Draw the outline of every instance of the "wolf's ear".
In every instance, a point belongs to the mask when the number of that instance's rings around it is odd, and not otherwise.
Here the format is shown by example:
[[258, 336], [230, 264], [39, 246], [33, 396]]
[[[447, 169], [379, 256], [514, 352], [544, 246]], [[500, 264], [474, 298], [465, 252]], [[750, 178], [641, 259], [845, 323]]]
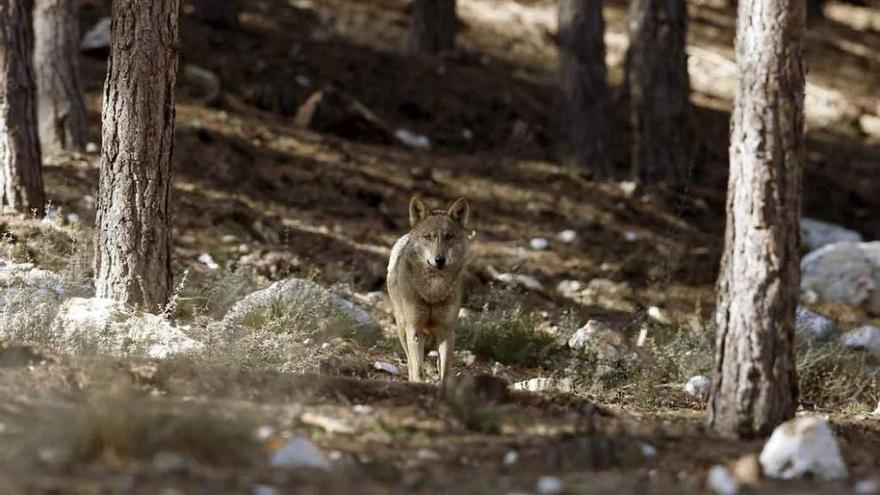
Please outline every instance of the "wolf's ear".
[[413, 196], [410, 202], [409, 209], [409, 218], [411, 227], [429, 215], [429, 210], [426, 204], [422, 200], [415, 196]]
[[465, 198], [458, 198], [449, 209], [447, 213], [448, 216], [459, 223], [464, 227], [467, 227], [469, 216], [469, 204]]

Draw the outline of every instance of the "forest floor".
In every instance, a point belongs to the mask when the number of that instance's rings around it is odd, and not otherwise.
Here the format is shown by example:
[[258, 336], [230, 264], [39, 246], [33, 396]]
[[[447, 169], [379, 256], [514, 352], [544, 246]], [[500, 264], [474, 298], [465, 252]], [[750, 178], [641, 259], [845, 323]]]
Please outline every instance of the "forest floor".
[[[560, 480], [564, 493], [703, 493], [708, 467], [759, 452], [763, 440], [741, 442], [722, 439], [705, 430], [705, 404], [681, 391], [689, 376], [711, 373], [713, 289], [722, 242], [729, 114], [735, 80], [733, 55], [734, 11], [723, 1], [689, 1], [693, 150], [687, 190], [676, 193], [660, 185], [633, 192], [627, 182], [598, 182], [558, 164], [558, 103], [554, 80], [555, 1], [547, 0], [474, 0], [461, 3], [460, 49], [434, 58], [413, 58], [400, 52], [408, 14], [405, 0], [258, 0], [243, 2], [238, 29], [207, 26], [184, 8], [174, 174], [174, 270], [180, 281], [175, 320], [193, 327], [222, 315], [232, 302], [260, 284], [294, 275], [346, 290], [359, 301], [384, 288], [386, 259], [395, 240], [407, 230], [407, 202], [415, 193], [439, 205], [467, 196], [477, 236], [463, 305], [473, 315], [463, 327], [486, 336], [462, 343], [476, 359], [455, 365], [460, 373], [493, 373], [513, 382], [539, 377], [571, 380], [569, 391], [513, 392], [495, 405], [466, 405], [439, 398], [435, 385], [417, 385], [372, 367], [376, 360], [406, 368], [394, 336], [370, 345], [342, 341], [308, 350], [308, 358], [280, 370], [253, 363], [246, 355], [155, 360], [62, 355], [38, 350], [38, 359], [22, 359], [0, 349], [0, 438], [0, 478], [11, 493], [272, 493], [269, 488], [304, 493], [556, 493], [547, 477]], [[805, 215], [853, 228], [869, 240], [880, 239], [880, 94], [880, 6], [828, 2], [825, 18], [808, 27], [808, 149], [804, 188]], [[852, 379], [847, 363], [865, 359], [834, 349], [847, 362], [819, 363], [801, 376], [802, 409], [830, 415], [852, 475], [848, 481], [761, 482], [756, 491], [777, 493], [844, 493], [862, 479], [880, 480], [880, 422], [869, 414], [877, 402], [876, 375]], [[10, 254], [53, 270], [87, 266], [89, 226], [93, 224], [99, 152], [52, 158], [45, 168], [48, 195], [63, 214], [76, 213], [79, 222], [57, 237], [37, 221], [11, 221], [3, 227], [15, 238]], [[613, 326], [629, 343], [645, 328], [652, 345], [637, 356], [642, 362], [602, 379], [564, 348], [567, 337], [591, 318]], [[615, 0], [606, 4], [608, 61], [614, 94], [611, 157], [622, 180], [627, 173], [629, 137], [621, 64], [626, 45], [626, 2]], [[370, 109], [385, 129], [352, 118], [318, 134], [294, 125], [296, 111], [312, 93], [330, 86]], [[307, 437], [333, 461], [329, 471], [270, 469], [265, 457], [288, 437]], [[106, 67], [101, 53], [82, 57], [94, 143], [100, 142], [100, 99]], [[184, 66], [205, 68], [219, 77], [223, 92], [209, 102]], [[844, 329], [873, 320], [859, 308], [821, 307]], [[565, 280], [600, 281], [592, 298], [566, 298], [555, 287]], [[388, 130], [405, 129], [430, 138], [431, 150], [408, 148]], [[86, 1], [82, 29], [88, 29], [109, 10], [104, 2]], [[539, 290], [497, 281], [497, 273], [526, 274], [541, 283]], [[559, 241], [558, 232], [571, 229], [578, 235], [574, 242]], [[550, 240], [547, 250], [529, 247], [536, 236]], [[379, 303], [373, 310], [387, 327], [388, 311]], [[212, 269], [198, 259], [207, 253], [221, 268]], [[52, 452], [65, 447], [63, 463]]]

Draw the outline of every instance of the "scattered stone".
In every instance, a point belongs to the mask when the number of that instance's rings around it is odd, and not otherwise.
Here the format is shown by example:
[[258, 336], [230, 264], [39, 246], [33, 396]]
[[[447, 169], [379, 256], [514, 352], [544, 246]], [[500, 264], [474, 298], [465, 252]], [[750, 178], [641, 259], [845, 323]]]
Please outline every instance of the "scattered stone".
[[544, 286], [533, 276], [523, 274], [501, 273], [494, 277], [498, 280], [511, 285], [518, 285], [530, 290], [538, 292], [544, 292]]
[[435, 451], [430, 449], [424, 448], [420, 448], [416, 453], [417, 458], [424, 461], [437, 461], [441, 459], [441, 456]]
[[474, 134], [472, 130], [468, 128], [464, 128], [462, 131], [462, 138], [469, 141], [473, 139], [474, 138]]
[[804, 416], [787, 421], [776, 428], [762, 450], [759, 460], [765, 474], [770, 478], [791, 479], [801, 477], [810, 474], [824, 480], [847, 477], [848, 470], [841, 456], [836, 439], [827, 419], [817, 416]]
[[557, 239], [562, 242], [567, 243], [572, 243], [576, 241], [578, 237], [576, 231], [569, 229], [561, 231], [557, 235]]
[[880, 139], [880, 116], [868, 114], [864, 114], [859, 117], [859, 125], [863, 133], [876, 139]]
[[657, 448], [652, 445], [645, 443], [641, 444], [641, 451], [642, 455], [646, 458], [651, 458], [655, 457], [657, 453]]
[[354, 427], [340, 419], [322, 414], [317, 412], [305, 412], [300, 417], [300, 421], [304, 424], [317, 427], [322, 429], [328, 433], [333, 434], [339, 434], [352, 435], [356, 433], [356, 429]]
[[258, 428], [256, 434], [258, 439], [262, 441], [266, 441], [274, 435], [275, 431], [272, 427], [267, 425], [263, 425]]
[[502, 461], [504, 465], [512, 465], [518, 463], [519, 459], [519, 452], [512, 450], [507, 452], [504, 456]]
[[857, 482], [854, 486], [854, 493], [858, 495], [874, 495], [880, 493], [880, 482], [875, 479], [865, 479]]
[[797, 333], [812, 339], [819, 340], [824, 340], [830, 338], [835, 331], [835, 323], [830, 319], [820, 314], [811, 311], [803, 307], [798, 307], [796, 311], [795, 328]]
[[412, 148], [425, 150], [430, 149], [431, 145], [428, 136], [420, 135], [406, 129], [398, 129], [394, 134], [396, 139], [405, 145]]
[[689, 379], [684, 388], [684, 392], [703, 401], [707, 400], [709, 396], [711, 385], [711, 380], [707, 377], [700, 374]]
[[603, 278], [593, 278], [585, 286], [578, 286], [579, 282], [573, 281], [563, 281], [557, 288], [563, 296], [567, 297], [582, 305], [589, 306], [597, 306], [605, 309], [628, 312], [632, 312], [637, 309], [636, 305], [630, 300], [633, 294], [632, 288], [624, 282], [616, 282]]
[[732, 465], [732, 472], [735, 479], [742, 485], [756, 485], [760, 480], [762, 475], [760, 462], [757, 454], [748, 454], [737, 459]]
[[280, 495], [280, 491], [276, 488], [270, 485], [261, 484], [257, 484], [252, 486], [251, 491], [252, 495]]
[[474, 353], [469, 350], [466, 349], [462, 350], [455, 351], [456, 360], [460, 362], [466, 366], [472, 366], [476, 361], [476, 357]]
[[647, 311], [648, 316], [659, 323], [666, 325], [669, 325], [673, 323], [671, 316], [667, 310], [660, 308], [656, 306], [650, 306]]
[[847, 347], [864, 349], [876, 356], [880, 356], [880, 328], [872, 325], [863, 325], [843, 334], [840, 338], [840, 343]]
[[110, 45], [110, 37], [111, 19], [108, 17], [103, 17], [90, 29], [86, 33], [82, 39], [81, 46], [81, 51], [99, 51], [109, 49]]
[[465, 319], [470, 317], [470, 311], [463, 307], [459, 309], [458, 318], [461, 319]]
[[316, 331], [322, 340], [338, 337], [353, 338], [364, 343], [373, 343], [382, 336], [380, 326], [369, 312], [325, 288], [311, 281], [297, 278], [291, 278], [276, 282], [264, 289], [258, 290], [245, 297], [232, 306], [223, 319], [223, 325], [228, 328], [243, 328], [247, 330], [257, 330], [254, 325], [266, 322], [278, 317], [279, 307], [285, 313], [296, 317], [298, 328], [291, 328], [290, 333], [305, 329], [312, 333]]
[[396, 375], [399, 374], [399, 369], [391, 363], [379, 361], [375, 361], [373, 365], [374, 369], [388, 373], [392, 375]]
[[65, 217], [67, 224], [71, 224], [71, 225], [79, 223], [80, 219], [79, 215], [76, 213], [68, 213]]
[[300, 74], [295, 77], [295, 83], [296, 81], [301, 87], [308, 88], [311, 86], [311, 79], [307, 76]]
[[550, 391], [569, 392], [573, 391], [573, 382], [568, 378], [557, 379], [553, 378], [540, 377], [518, 382], [514, 384], [514, 390], [534, 392], [546, 392]]
[[801, 243], [803, 248], [809, 251], [813, 251], [827, 245], [843, 242], [852, 243], [862, 242], [863, 238], [859, 233], [835, 224], [824, 222], [809, 218], [802, 218], [800, 224]]
[[357, 404], [353, 406], [353, 413], [360, 415], [367, 415], [372, 414], [373, 410], [372, 406], [361, 404]]
[[801, 262], [801, 293], [814, 292], [819, 300], [835, 301], [854, 306], [864, 306], [871, 313], [880, 314], [880, 241], [857, 243], [839, 243], [827, 245], [806, 255]]
[[220, 268], [213, 258], [209, 253], [203, 253], [198, 256], [198, 261], [203, 264], [208, 268], [212, 270], [215, 270]]
[[86, 145], [85, 151], [88, 153], [97, 153], [100, 151], [100, 147], [97, 143], [93, 142], [88, 142]]
[[222, 90], [221, 81], [218, 75], [207, 69], [191, 64], [184, 64], [182, 76], [184, 80], [192, 86], [198, 89], [197, 94], [192, 95], [194, 100], [203, 105], [211, 105], [217, 102], [220, 98]]
[[542, 495], [553, 495], [562, 493], [564, 486], [562, 480], [554, 476], [542, 476], [537, 480], [536, 487], [536, 491]]
[[626, 241], [629, 242], [635, 242], [639, 238], [637, 233], [633, 231], [625, 231], [623, 236]]
[[537, 238], [532, 238], [529, 243], [531, 248], [534, 250], [546, 250], [549, 245], [548, 239], [539, 237]]
[[289, 469], [303, 468], [324, 469], [330, 469], [330, 463], [324, 455], [310, 440], [303, 438], [295, 438], [290, 440], [278, 450], [272, 454], [269, 460], [270, 466], [278, 468]]
[[630, 198], [634, 195], [639, 185], [634, 181], [621, 181], [618, 185], [620, 189], [623, 193], [625, 197]]
[[95, 351], [115, 355], [144, 355], [156, 359], [162, 359], [175, 355], [194, 353], [203, 349], [203, 344], [190, 338], [181, 330], [162, 317], [132, 309], [117, 301], [103, 298], [82, 298], [76, 297], [67, 300], [61, 306], [51, 326], [51, 340], [56, 348], [65, 352], [72, 353]]
[[563, 280], [558, 283], [556, 287], [557, 292], [566, 297], [572, 298], [576, 297], [577, 293], [587, 287], [581, 282], [577, 280]]
[[596, 352], [597, 358], [604, 361], [611, 361], [619, 359], [624, 355], [624, 344], [622, 335], [612, 329], [606, 325], [596, 320], [590, 320], [582, 327], [577, 329], [569, 339], [567, 343], [570, 348], [574, 350], [588, 350]]
[[707, 487], [713, 492], [719, 495], [736, 495], [739, 491], [740, 487], [736, 480], [726, 466], [720, 465], [714, 465], [709, 469], [707, 477]]

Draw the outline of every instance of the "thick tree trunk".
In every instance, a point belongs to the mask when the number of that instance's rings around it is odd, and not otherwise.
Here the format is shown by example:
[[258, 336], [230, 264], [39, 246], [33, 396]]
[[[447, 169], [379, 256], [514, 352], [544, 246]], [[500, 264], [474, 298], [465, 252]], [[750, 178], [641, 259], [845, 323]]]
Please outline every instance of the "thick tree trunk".
[[0, 0], [0, 195], [0, 209], [3, 213], [36, 211], [41, 212], [45, 202], [42, 174], [42, 167], [36, 120], [36, 90], [32, 59], [33, 39], [32, 12], [33, 3], [29, 0]]
[[408, 52], [416, 54], [431, 54], [451, 50], [455, 47], [456, 27], [456, 0], [413, 0], [410, 23], [406, 39], [406, 48]]
[[803, 39], [805, 16], [805, 0], [740, 0], [736, 45], [737, 62], [740, 77], [732, 120], [725, 248], [719, 281], [716, 315], [717, 339], [715, 374], [709, 409], [711, 427], [722, 434], [745, 437], [765, 434], [795, 413], [797, 390], [794, 349], [794, 320], [799, 282], [799, 222], [802, 160], [804, 147], [804, 92]]
[[238, 26], [238, 0], [194, 0], [195, 14], [198, 18], [210, 24], [221, 27], [232, 28]]
[[102, 120], [103, 132], [97, 215], [95, 270], [97, 295], [114, 299], [152, 311], [162, 309], [169, 299], [171, 284], [170, 259], [170, 205], [174, 116], [174, 90], [177, 72], [178, 44], [178, 0], [131, 0], [112, 2], [111, 48], [104, 91]]
[[665, 179], [679, 182], [684, 181], [688, 158], [688, 135], [689, 83], [686, 52], [687, 10], [685, 0], [631, 0], [629, 29], [630, 41], [627, 57], [627, 79], [631, 101], [630, 118], [633, 131], [632, 172], [634, 180], [641, 182], [654, 182]]
[[571, 165], [589, 170], [598, 178], [608, 177], [610, 173], [607, 151], [608, 135], [606, 112], [607, 108], [608, 88], [606, 77], [604, 34], [604, 23], [602, 11], [602, 0], [558, 0], [558, 35], [560, 66], [560, 82], [565, 106], [563, 115], [567, 138], [565, 145], [566, 162]]
[[80, 38], [75, 0], [36, 0], [34, 11], [34, 30], [35, 34], [34, 63], [36, 74], [39, 132], [43, 153], [52, 154], [62, 151], [80, 151], [84, 149], [87, 139], [87, 116], [80, 79], [78, 62]]

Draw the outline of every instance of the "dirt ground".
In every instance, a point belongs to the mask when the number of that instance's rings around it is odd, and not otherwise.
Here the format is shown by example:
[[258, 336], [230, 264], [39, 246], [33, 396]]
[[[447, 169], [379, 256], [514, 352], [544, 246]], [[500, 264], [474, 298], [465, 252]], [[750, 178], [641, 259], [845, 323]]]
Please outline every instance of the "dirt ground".
[[[722, 233], [730, 96], [734, 12], [724, 1], [689, 1], [694, 154], [687, 191], [677, 193], [659, 185], [632, 194], [623, 182], [593, 182], [586, 173], [558, 166], [558, 104], [554, 81], [554, 2], [547, 0], [463, 0], [459, 50], [433, 58], [412, 58], [400, 52], [408, 12], [405, 0], [257, 0], [242, 2], [241, 25], [234, 29], [205, 25], [184, 1], [181, 66], [194, 65], [215, 73], [223, 93], [208, 104], [192, 79], [180, 76], [175, 149], [174, 218], [175, 272], [189, 277], [178, 317], [184, 321], [209, 303], [198, 289], [214, 276], [197, 258], [207, 252], [224, 268], [251, 265], [265, 282], [297, 274], [361, 294], [382, 289], [389, 247], [407, 229], [407, 201], [416, 193], [440, 205], [467, 196], [477, 236], [464, 305], [470, 312], [511, 301], [541, 321], [602, 319], [633, 335], [647, 319], [651, 305], [667, 310], [676, 324], [709, 322]], [[434, 385], [413, 385], [371, 367], [376, 359], [403, 365], [397, 347], [385, 345], [367, 349], [352, 348], [311, 375], [210, 365], [181, 358], [162, 362], [52, 355], [29, 361], [0, 357], [0, 434], [5, 431], [0, 478], [8, 493], [256, 493], [261, 484], [289, 493], [535, 493], [540, 476], [559, 476], [567, 493], [703, 493], [707, 468], [759, 451], [762, 440], [737, 443], [706, 432], [703, 404], [680, 393], [676, 383], [658, 408], [641, 406], [624, 383], [615, 399], [584, 394], [513, 392], [490, 406], [464, 407], [439, 398]], [[880, 139], [859, 123], [880, 113], [880, 3], [861, 7], [829, 1], [826, 18], [812, 23], [808, 31], [808, 148], [804, 189], [805, 215], [856, 229], [868, 239], [880, 239]], [[209, 412], [270, 432], [257, 445], [219, 442], [183, 464], [168, 466], [149, 458], [103, 455], [60, 464], [39, 456], [39, 448], [62, 439], [68, 422], [89, 426], [95, 407], [123, 397], [123, 404], [159, 404], [184, 416]], [[880, 479], [880, 422], [846, 410], [823, 410], [830, 415], [852, 474], [848, 482], [762, 482], [753, 493], [848, 493], [857, 480]], [[314, 92], [331, 85], [365, 105], [392, 129], [406, 129], [430, 137], [431, 151], [415, 150], [357, 122], [317, 134], [293, 125], [297, 109]], [[50, 159], [45, 169], [48, 195], [64, 213], [76, 213], [83, 224], [93, 223], [99, 153]], [[629, 163], [626, 101], [620, 64], [625, 47], [626, 2], [606, 2], [607, 41], [614, 98], [612, 159], [623, 180]], [[291, 436], [307, 436], [334, 461], [330, 472], [271, 470], [261, 458]], [[628, 286], [627, 308], [573, 302], [552, 291], [559, 281], [605, 279]], [[102, 53], [82, 56], [94, 143], [100, 142], [100, 103], [105, 67]], [[495, 271], [533, 275], [548, 290], [530, 291], [493, 282]], [[550, 373], [541, 362], [504, 370], [510, 382]], [[104, 2], [86, 1], [82, 9], [85, 30], [109, 10]], [[479, 361], [458, 370], [489, 373], [494, 363]], [[549, 238], [549, 250], [529, 249], [533, 237]], [[558, 231], [575, 229], [575, 243], [557, 241]], [[51, 256], [34, 251], [36, 264], [52, 264]], [[231, 435], [225, 430], [205, 430], [205, 437]], [[81, 441], [100, 452], [102, 439]], [[123, 427], [122, 438], [141, 438]]]

